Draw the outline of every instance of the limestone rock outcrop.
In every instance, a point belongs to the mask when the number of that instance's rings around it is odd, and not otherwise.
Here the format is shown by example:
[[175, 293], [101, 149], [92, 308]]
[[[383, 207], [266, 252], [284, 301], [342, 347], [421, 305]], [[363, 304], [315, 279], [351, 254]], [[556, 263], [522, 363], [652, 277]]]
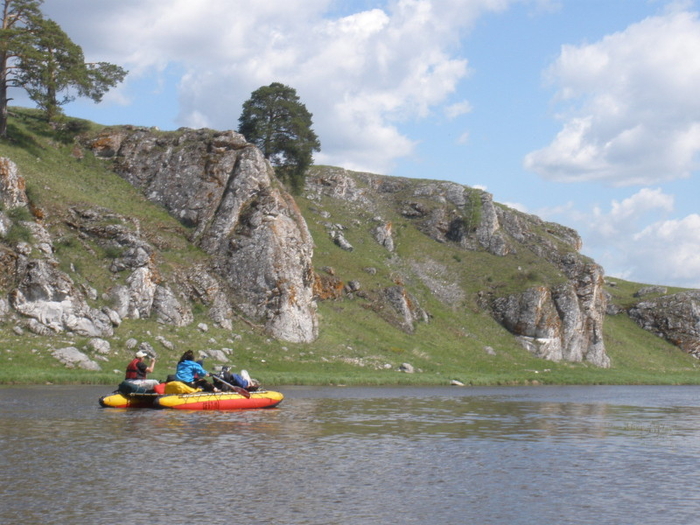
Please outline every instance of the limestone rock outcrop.
[[6, 157], [0, 157], [0, 204], [2, 209], [10, 209], [22, 206], [26, 206], [28, 201], [26, 194], [26, 190], [24, 178], [19, 175], [16, 164]]
[[[19, 238], [10, 242], [14, 249], [3, 248], [0, 254], [4, 264], [0, 277], [4, 284], [10, 286], [9, 304], [17, 314], [30, 318], [25, 325], [33, 332], [42, 335], [70, 331], [82, 336], [95, 337], [108, 337], [113, 335], [113, 326], [108, 316], [99, 310], [89, 306], [84, 293], [65, 272], [60, 269], [53, 253], [53, 243], [49, 234], [40, 222], [12, 218], [2, 211], [3, 234], [13, 227], [23, 227], [27, 233], [26, 240]], [[16, 211], [29, 205], [25, 189], [25, 182], [12, 161], [6, 158], [0, 158], [0, 198], [3, 210]], [[22, 216], [32, 216], [25, 212]]]
[[[603, 269], [579, 253], [582, 241], [574, 230], [495, 203], [490, 193], [449, 182], [397, 178], [315, 166], [307, 178], [302, 204], [309, 213], [322, 257], [317, 270], [312, 265], [314, 244], [299, 206], [279, 182], [261, 153], [237, 133], [182, 129], [168, 134], [144, 128], [118, 127], [83, 140], [81, 147], [108, 162], [113, 170], [181, 222], [167, 224], [174, 237], [151, 225], [142, 232], [140, 221], [88, 203], [60, 206], [60, 217], [47, 217], [28, 200], [23, 179], [12, 161], [0, 158], [0, 317], [19, 336], [28, 332], [48, 336], [68, 332], [102, 342], [110, 338], [125, 319], [153, 319], [173, 327], [192, 324], [196, 313], [205, 312], [209, 320], [197, 326], [204, 333], [212, 324], [230, 331], [238, 319], [283, 341], [312, 343], [319, 335], [315, 301], [333, 301], [331, 318], [343, 318], [345, 311], [375, 317], [411, 335], [445, 320], [432, 310], [449, 311], [454, 337], [474, 337], [474, 328], [458, 316], [479, 315], [494, 330], [503, 332], [494, 319], [534, 356], [555, 361], [587, 362], [600, 367], [610, 366], [603, 339], [604, 314], [627, 314], [641, 326], [700, 358], [700, 292], [667, 295], [663, 287], [640, 288], [636, 307], [607, 308], [612, 296], [603, 290]], [[71, 243], [82, 255], [97, 258], [100, 276], [95, 281], [84, 275], [60, 252]], [[193, 243], [202, 250], [177, 252], [177, 263], [165, 262], [169, 241], [181, 246]], [[94, 366], [70, 349], [54, 355], [78, 366]], [[88, 360], [103, 360], [110, 350], [94, 347]], [[214, 360], [226, 359], [227, 351], [206, 350]], [[502, 355], [486, 345], [488, 355]]]
[[117, 173], [144, 192], [148, 199], [163, 206], [186, 226], [193, 228], [191, 239], [214, 258], [214, 270], [226, 283], [233, 303], [248, 317], [263, 324], [272, 336], [292, 342], [311, 342], [317, 337], [318, 327], [313, 291], [314, 272], [312, 266], [313, 243], [305, 222], [294, 200], [275, 178], [271, 168], [258, 149], [246, 142], [243, 136], [232, 131], [222, 132], [183, 129], [176, 133], [162, 134], [139, 128], [121, 128], [106, 131], [86, 144], [99, 156], [114, 160]]
[[109, 270], [115, 274], [126, 273], [125, 284], [116, 284], [102, 292], [109, 298], [111, 306], [103, 308], [104, 314], [108, 316], [114, 325], [118, 326], [122, 319], [142, 319], [154, 315], [160, 323], [184, 326], [194, 321], [189, 302], [189, 298], [183, 295], [177, 297], [170, 287], [179, 285], [174, 280], [170, 284], [164, 280], [158, 267], [156, 248], [141, 237], [138, 223], [103, 208], [94, 207], [88, 208], [73, 207], [69, 210], [71, 216], [65, 223], [78, 234], [80, 238], [91, 240], [107, 252], [115, 254], [109, 265]]
[[643, 301], [628, 310], [629, 316], [641, 327], [669, 341], [688, 353], [700, 358], [700, 291], [687, 291], [663, 296]]
[[[574, 230], [494, 203], [491, 194], [451, 182], [435, 181], [421, 181], [354, 172], [333, 168], [314, 171], [307, 179], [306, 194], [309, 199], [318, 201], [323, 197], [341, 200], [369, 213], [380, 212], [389, 203], [396, 212], [408, 219], [423, 233], [439, 243], [451, 244], [468, 251], [484, 251], [498, 258], [527, 251], [555, 267], [561, 276], [561, 283], [525, 287], [524, 291], [505, 295], [485, 291], [480, 294], [479, 303], [527, 349], [537, 356], [556, 361], [588, 362], [601, 367], [611, 366], [605, 350], [602, 332], [606, 306], [602, 268], [579, 254], [581, 239]], [[439, 279], [420, 269], [436, 264], [414, 261], [412, 265], [417, 275], [439, 299], [454, 305], [465, 293], [451, 284], [452, 292], [447, 294]], [[394, 252], [396, 242], [391, 233], [391, 223], [383, 222], [371, 231], [377, 241]]]
[[31, 318], [36, 322], [29, 325], [30, 329], [41, 335], [48, 330], [58, 333], [65, 331], [72, 331], [79, 335], [91, 337], [109, 337], [113, 335], [113, 327], [109, 317], [100, 311], [89, 307], [82, 294], [67, 274], [61, 271], [52, 263], [44, 259], [26, 261], [24, 268], [20, 273], [21, 279], [18, 286], [10, 294], [11, 305], [20, 314]]

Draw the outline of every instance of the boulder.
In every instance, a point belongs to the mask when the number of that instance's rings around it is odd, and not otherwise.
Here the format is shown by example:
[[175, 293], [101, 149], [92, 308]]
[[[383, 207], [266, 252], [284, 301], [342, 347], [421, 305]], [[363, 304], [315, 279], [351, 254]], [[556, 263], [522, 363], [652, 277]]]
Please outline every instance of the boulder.
[[103, 339], [99, 338], [94, 338], [88, 341], [88, 346], [92, 349], [94, 353], [105, 355], [109, 354], [111, 350], [111, 346], [109, 342]]
[[662, 286], [646, 286], [648, 287], [643, 287], [636, 291], [633, 295], [634, 297], [639, 298], [649, 295], [656, 294], [667, 294], [667, 288]]
[[409, 333], [415, 332], [415, 323], [421, 321], [428, 322], [428, 315], [420, 306], [416, 298], [403, 286], [397, 285], [383, 289], [382, 297], [383, 301], [391, 307], [391, 312], [382, 307], [385, 319], [396, 324], [403, 330]]
[[73, 346], [63, 348], [55, 349], [51, 351], [52, 356], [68, 368], [79, 368], [91, 371], [100, 371], [101, 369], [100, 365], [91, 359], [85, 354]]
[[355, 248], [347, 240], [344, 236], [341, 230], [333, 230], [330, 234], [333, 241], [337, 246], [346, 251], [352, 252]]
[[394, 252], [394, 242], [392, 232], [393, 229], [391, 221], [382, 222], [373, 229], [372, 233], [376, 241], [390, 252]]

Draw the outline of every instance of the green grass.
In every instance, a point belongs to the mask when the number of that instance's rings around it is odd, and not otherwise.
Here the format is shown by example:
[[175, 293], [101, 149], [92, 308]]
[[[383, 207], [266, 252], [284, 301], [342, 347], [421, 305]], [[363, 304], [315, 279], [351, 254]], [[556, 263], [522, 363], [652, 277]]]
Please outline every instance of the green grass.
[[[323, 198], [319, 201], [297, 198], [315, 242], [314, 266], [319, 274], [328, 276], [323, 268], [331, 267], [342, 284], [357, 279], [365, 296], [319, 301], [320, 334], [313, 344], [293, 344], [275, 340], [241, 320], [235, 320], [232, 333], [211, 326], [201, 305], [193, 305], [196, 321], [182, 328], [160, 325], [152, 319], [124, 321], [110, 341], [112, 349], [98, 372], [66, 369], [51, 356], [51, 350], [71, 345], [88, 352], [88, 339], [64, 334], [43, 338], [27, 332], [16, 336], [12, 320], [0, 318], [0, 384], [69, 383], [116, 385], [133, 353], [125, 347], [128, 338], [149, 342], [160, 354], [153, 377], [163, 379], [172, 372], [183, 351], [231, 348], [230, 364], [237, 369], [246, 368], [266, 385], [436, 385], [456, 380], [468, 385], [601, 384], [700, 384], [697, 360], [637, 326], [624, 314], [605, 318], [604, 336], [612, 367], [604, 370], [587, 364], [555, 363], [535, 358], [519, 346], [513, 337], [477, 305], [479, 291], [503, 296], [540, 284], [557, 284], [566, 279], [557, 268], [525, 249], [506, 257], [495, 257], [481, 251], [467, 251], [450, 244], [437, 244], [417, 229], [415, 220], [401, 216], [394, 205], [365, 210], [361, 205]], [[97, 206], [112, 210], [113, 217], [105, 219], [140, 231], [158, 249], [157, 264], [162, 275], [208, 261], [206, 254], [185, 240], [190, 231], [109, 169], [112, 164], [85, 152], [81, 161], [73, 157], [74, 139], [79, 133], [100, 131], [100, 125], [69, 118], [58, 132], [47, 127], [33, 111], [13, 107], [9, 140], [0, 141], [0, 154], [14, 160], [25, 178], [32, 205], [44, 215], [44, 225], [52, 234], [58, 266], [78, 285], [91, 286], [100, 292], [91, 305], [97, 309], [106, 304], [101, 292], [123, 281], [126, 275], [110, 273], [105, 262], [120, 256], [119, 248], [100, 246], [71, 227], [71, 209]], [[399, 284], [405, 285], [429, 315], [429, 322], [418, 322], [410, 335], [392, 323], [392, 316], [379, 310], [378, 290]], [[643, 284], [608, 278], [615, 286], [607, 287], [615, 304], [628, 308], [641, 300], [633, 295]], [[374, 240], [371, 233], [376, 215], [392, 222], [397, 253], [391, 254]], [[355, 250], [345, 253], [330, 240], [325, 223], [346, 225], [344, 234]], [[474, 222], [480, 214], [478, 190], [474, 190], [465, 224]], [[410, 363], [418, 372], [409, 375], [398, 371], [402, 363]], [[426, 282], [441, 288], [448, 299], [434, 296]], [[170, 351], [156, 340], [161, 335], [176, 346]], [[26, 232], [17, 231], [0, 243], [23, 238]], [[451, 296], [452, 283], [457, 283], [464, 293]], [[209, 323], [208, 333], [196, 329], [199, 322]], [[410, 198], [408, 193], [394, 196], [398, 200]], [[329, 220], [320, 215], [320, 210], [331, 213]]]

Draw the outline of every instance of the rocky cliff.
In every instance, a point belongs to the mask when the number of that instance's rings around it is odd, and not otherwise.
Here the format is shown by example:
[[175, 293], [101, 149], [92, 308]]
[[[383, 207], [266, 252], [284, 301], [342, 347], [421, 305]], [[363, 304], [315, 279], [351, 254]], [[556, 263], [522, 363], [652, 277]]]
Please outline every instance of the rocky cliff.
[[[237, 133], [185, 129], [168, 133], [126, 126], [81, 136], [75, 162], [91, 154], [180, 222], [182, 228], [156, 234], [133, 217], [87, 202], [69, 202], [60, 217], [50, 217], [27, 196], [25, 180], [12, 159], [0, 158], [0, 321], [9, 321], [18, 335], [25, 330], [47, 337], [57, 333], [71, 333], [90, 338], [112, 338], [125, 319], [154, 319], [163, 325], [188, 326], [196, 319], [196, 309], [203, 307], [208, 318], [225, 331], [241, 321], [285, 342], [313, 343], [324, 326], [317, 313], [317, 301], [333, 303], [354, 302], [365, 312], [382, 320], [387, 329], [415, 335], [428, 329], [439, 309], [449, 311], [453, 324], [487, 315], [533, 356], [553, 361], [586, 362], [602, 368], [611, 366], [603, 338], [604, 315], [628, 315], [642, 327], [674, 343], [687, 352], [698, 355], [698, 295], [694, 292], [642, 298], [629, 308], [612, 307], [604, 288], [603, 269], [579, 253], [582, 242], [575, 231], [495, 203], [489, 193], [448, 182], [396, 178], [327, 167], [312, 167], [302, 196], [294, 200], [284, 189], [259, 151]], [[80, 274], [60, 253], [72, 242], [93, 255], [110, 278], [92, 284], [85, 278], [78, 285], [72, 276]], [[199, 248], [202, 254], [175, 265], [164, 262], [174, 235]], [[475, 337], [465, 328], [454, 328], [457, 337]], [[314, 247], [323, 244], [322, 254], [314, 256]], [[486, 344], [483, 350], [490, 355], [496, 351]]]
[[688, 291], [667, 295], [664, 288], [663, 295], [644, 300], [629, 309], [627, 313], [639, 326], [671, 342], [693, 356], [700, 359], [700, 291]]
[[[318, 169], [307, 179], [306, 197], [320, 204], [326, 199], [326, 208], [334, 209], [333, 201], [346, 202], [374, 215], [372, 231], [377, 242], [393, 253], [398, 243], [392, 236], [392, 223], [381, 214], [403, 217], [412, 226], [437, 243], [453, 245], [467, 251], [482, 251], [501, 259], [520, 252], [527, 252], [551, 265], [558, 274], [552, 283], [528, 287], [506, 295], [487, 288], [478, 291], [478, 304], [490, 312], [498, 322], [516, 336], [521, 345], [537, 356], [555, 361], [588, 362], [601, 367], [608, 367], [610, 362], [605, 350], [602, 331], [606, 303], [602, 268], [578, 253], [582, 243], [574, 230], [495, 204], [490, 194], [449, 182], [420, 181], [362, 173], [352, 173], [339, 169]], [[347, 241], [342, 234], [343, 226], [329, 222], [327, 230], [338, 246], [347, 248]], [[468, 294], [466, 290], [452, 290], [451, 294], [463, 297]]]
[[85, 144], [99, 157], [114, 160], [116, 172], [143, 192], [153, 202], [163, 206], [184, 224], [194, 228], [190, 239], [213, 257], [214, 272], [229, 286], [231, 302], [247, 317], [263, 324], [274, 337], [295, 342], [308, 342], [316, 339], [318, 328], [312, 292], [314, 279], [312, 266], [313, 244], [304, 220], [295, 202], [276, 180], [271, 168], [258, 149], [247, 143], [242, 136], [234, 132], [215, 132], [208, 130], [183, 130], [177, 133], [161, 134], [142, 129], [121, 129], [104, 132]]
[[[10, 159], [0, 161], [0, 194], [4, 211], [0, 213], [0, 227], [5, 238], [12, 227], [27, 229], [26, 239], [1, 247], [6, 284], [16, 283], [7, 296], [13, 311], [27, 318], [25, 326], [38, 335], [68, 331], [86, 336], [109, 337], [122, 320], [155, 317], [161, 322], [180, 326], [192, 323], [192, 301], [200, 301], [208, 307], [210, 319], [229, 329], [236, 314], [262, 325], [272, 336], [292, 342], [312, 342], [317, 336], [317, 321], [313, 296], [312, 241], [296, 203], [276, 181], [267, 161], [238, 134], [195, 131], [161, 135], [140, 129], [121, 128], [100, 134], [83, 144], [102, 159], [114, 161], [115, 171], [191, 228], [190, 240], [212, 256], [207, 264], [195, 264], [164, 278], [157, 263], [159, 247], [141, 236], [138, 221], [95, 206], [72, 206], [64, 222], [85, 241], [89, 240], [116, 255], [106, 263], [113, 274], [126, 274], [125, 281], [102, 291], [76, 287], [55, 256], [57, 240], [44, 228], [42, 218], [19, 212], [28, 208], [24, 179]], [[110, 306], [98, 310], [87, 305], [100, 294], [108, 297]]]

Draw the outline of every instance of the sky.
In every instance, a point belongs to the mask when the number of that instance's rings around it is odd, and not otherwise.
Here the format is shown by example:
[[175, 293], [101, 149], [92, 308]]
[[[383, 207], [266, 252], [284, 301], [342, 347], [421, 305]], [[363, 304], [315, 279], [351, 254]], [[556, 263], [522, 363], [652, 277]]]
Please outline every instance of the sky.
[[[129, 69], [129, 75], [98, 104], [81, 99], [64, 106], [66, 114], [106, 124], [133, 124], [172, 130], [182, 127], [236, 130], [243, 102], [259, 87], [278, 81], [294, 88], [313, 117], [313, 128], [322, 143], [314, 162], [386, 175], [451, 181], [492, 192], [495, 201], [578, 230], [583, 240], [582, 253], [593, 258], [609, 275], [641, 283], [700, 288], [700, 6], [689, 0], [136, 0], [45, 0], [42, 9], [82, 48], [88, 61], [107, 61]], [[32, 106], [16, 91], [13, 104]]]

